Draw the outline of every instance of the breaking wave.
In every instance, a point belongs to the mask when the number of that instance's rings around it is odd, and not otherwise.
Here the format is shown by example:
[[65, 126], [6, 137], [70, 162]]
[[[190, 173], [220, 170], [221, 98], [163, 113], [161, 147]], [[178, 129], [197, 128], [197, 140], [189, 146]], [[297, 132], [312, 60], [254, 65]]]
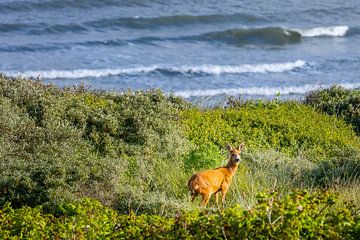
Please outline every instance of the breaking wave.
[[329, 27], [317, 27], [306, 29], [293, 29], [293, 30], [298, 32], [304, 37], [319, 37], [323, 36], [336, 37], [340, 37], [345, 36], [349, 29], [349, 27], [347, 26], [331, 26]]
[[264, 44], [281, 45], [295, 43], [299, 43], [301, 40], [301, 34], [298, 32], [277, 27], [268, 27], [270, 28], [247, 29], [232, 29], [224, 31], [212, 32], [203, 34], [195, 38], [196, 40], [211, 41], [219, 41], [234, 45], [257, 44]]
[[[311, 91], [322, 88], [326, 88], [330, 87], [335, 84], [320, 85], [316, 85], [306, 84], [307, 85], [298, 86], [276, 87], [250, 87], [246, 88], [218, 89], [203, 89], [199, 90], [177, 91], [173, 93], [176, 95], [184, 98], [197, 97], [210, 97], [220, 95], [226, 95], [230, 96], [237, 95], [241, 95], [264, 96], [274, 96], [279, 93], [282, 95], [303, 95]], [[338, 85], [347, 88], [351, 89], [360, 87], [360, 83], [339, 83], [335, 85]]]
[[349, 29], [349, 26], [332, 26], [328, 27], [318, 27], [306, 29], [286, 29], [279, 27], [256, 28], [246, 29], [231, 29], [223, 31], [219, 31], [207, 33], [201, 35], [193, 38], [196, 40], [209, 41], [217, 41], [224, 42], [230, 44], [237, 45], [254, 44], [263, 44], [280, 45], [300, 43], [303, 37], [342, 37], [346, 35]]
[[88, 69], [66, 70], [35, 71], [17, 72], [5, 72], [6, 75], [14, 77], [15, 76], [20, 76], [28, 78], [38, 78], [38, 77], [46, 79], [66, 79], [89, 78], [95, 78], [122, 75], [137, 75], [142, 74], [157, 73], [171, 75], [171, 74], [194, 75], [212, 75], [231, 74], [254, 73], [276, 73], [290, 71], [295, 69], [304, 67], [307, 64], [302, 60], [298, 60], [294, 62], [279, 63], [259, 64], [245, 64], [236, 66], [226, 65], [210, 65], [188, 66], [169, 67], [163, 66], [135, 67], [131, 68], [107, 69]]
[[[303, 38], [326, 37], [343, 37], [347, 35], [353, 35], [360, 34], [359, 28], [350, 28], [347, 26], [331, 26], [329, 27], [319, 27], [304, 29], [286, 29], [279, 27], [255, 28], [244, 29], [244, 28], [229, 29], [224, 31], [217, 31], [209, 32], [198, 35], [193, 35], [177, 37], [166, 37], [146, 36], [130, 39], [116, 39], [95, 40], [75, 42], [38, 44], [34, 43], [23, 45], [4, 45], [0, 46], [0, 52], [26, 52], [49, 51], [64, 49], [69, 49], [80, 46], [84, 47], [104, 46], [115, 47], [131, 44], [156, 45], [163, 41], [184, 42], [195, 41], [215, 43], [222, 43], [236, 46], [253, 45], [271, 45], [280, 46], [288, 44], [296, 44], [301, 42]], [[16, 23], [10, 24], [6, 23], [0, 24], [0, 32], [17, 31], [25, 31], [28, 33], [37, 35], [46, 33], [49, 34], [58, 34], [71, 32], [77, 33], [89, 31], [88, 27], [83, 24], [57, 25], [49, 26], [43, 26], [42, 24], [32, 29], [28, 24]], [[208, 19], [193, 19], [191, 17], [188, 21], [205, 21]], [[93, 27], [97, 27], [102, 28], [94, 23]], [[107, 23], [111, 25], [116, 23]]]

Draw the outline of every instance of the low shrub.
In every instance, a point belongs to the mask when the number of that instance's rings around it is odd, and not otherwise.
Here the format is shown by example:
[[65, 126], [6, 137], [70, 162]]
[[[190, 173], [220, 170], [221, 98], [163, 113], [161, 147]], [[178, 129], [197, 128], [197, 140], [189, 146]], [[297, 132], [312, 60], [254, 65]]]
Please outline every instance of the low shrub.
[[[140, 91], [115, 94], [87, 90], [83, 87], [62, 89], [49, 85], [44, 85], [39, 82], [20, 79], [7, 79], [1, 75], [0, 80], [0, 172], [0, 205], [10, 200], [14, 207], [44, 205], [50, 206], [66, 201], [89, 197], [95, 198], [108, 205], [127, 210], [137, 207], [143, 200], [141, 195], [128, 193], [148, 192], [152, 195], [167, 191], [172, 186], [185, 183], [171, 180], [173, 173], [183, 172], [182, 156], [187, 153], [191, 146], [183, 135], [182, 127], [178, 120], [178, 111], [188, 108], [189, 104], [174, 96], [166, 96], [159, 90]], [[176, 192], [167, 194], [172, 196], [180, 194]], [[128, 196], [133, 196], [134, 201], [130, 201]]]
[[334, 86], [326, 89], [317, 90], [309, 93], [305, 98], [304, 103], [322, 112], [342, 118], [347, 122], [352, 125], [357, 134], [360, 134], [360, 89], [351, 90], [338, 86]]
[[28, 207], [23, 207], [19, 209], [14, 209], [7, 203], [0, 211], [0, 239], [12, 239], [16, 237], [20, 239], [95, 239], [93, 238], [105, 239], [109, 237], [113, 232], [118, 215], [114, 210], [105, 207], [98, 202], [90, 199], [84, 199], [80, 202], [63, 204], [59, 205], [54, 213], [45, 213], [40, 206], [32, 208]]
[[358, 239], [360, 232], [360, 220], [359, 209], [348, 203], [341, 207], [334, 208], [337, 199], [335, 194], [328, 192], [319, 192], [311, 194], [305, 191], [295, 191], [281, 197], [277, 192], [271, 192], [267, 194], [258, 194], [257, 203], [252, 209], [246, 210], [239, 207], [228, 208], [224, 210], [212, 209], [188, 212], [179, 212], [173, 217], [166, 218], [154, 215], [136, 215], [132, 213], [125, 215], [119, 215], [115, 211], [103, 206], [97, 201], [86, 199], [79, 203], [63, 204], [52, 214], [46, 213], [39, 207], [34, 208], [24, 207], [20, 209], [14, 209], [7, 203], [0, 211], [0, 237], [4, 239], [17, 238], [22, 239], [37, 238], [66, 239], [70, 238], [75, 239], [183, 239], [195, 238], [200, 239], [331, 239]]
[[[98, 162], [96, 156], [92, 153], [91, 148], [82, 138], [81, 133], [67, 123], [53, 117], [50, 121], [43, 121], [44, 126], [37, 125], [36, 121], [28, 116], [25, 110], [10, 101], [0, 97], [0, 141], [1, 145], [0, 149], [0, 169], [1, 173], [0, 180], [0, 205], [7, 201], [11, 201], [15, 207], [20, 207], [24, 205], [34, 206], [39, 204], [55, 202], [61, 199], [73, 199], [76, 193], [80, 194], [85, 192], [85, 189], [93, 188], [96, 189], [97, 185], [107, 183], [110, 187], [109, 177], [113, 171], [111, 166], [104, 166], [106, 162]], [[99, 173], [97, 169], [105, 168], [108, 173], [104, 178], [99, 178]]]
[[193, 149], [188, 155], [183, 158], [185, 170], [188, 172], [195, 172], [200, 170], [209, 169], [215, 168], [226, 164], [227, 159], [225, 154], [220, 150], [218, 146], [217, 146], [213, 144], [211, 145], [200, 145]]
[[228, 143], [233, 144], [237, 144], [240, 142], [245, 142], [248, 150], [252, 151], [259, 150], [273, 149], [293, 157], [303, 154], [314, 161], [323, 160], [333, 157], [341, 156], [350, 152], [358, 152], [360, 149], [360, 142], [358, 137], [356, 137], [351, 128], [342, 121], [324, 114], [319, 114], [310, 107], [293, 102], [283, 102], [285, 103], [257, 104], [245, 104], [238, 107], [234, 107], [226, 109], [210, 109], [204, 110], [192, 109], [183, 111], [181, 114], [182, 119], [188, 139], [197, 145], [210, 145], [214, 144], [222, 148]]

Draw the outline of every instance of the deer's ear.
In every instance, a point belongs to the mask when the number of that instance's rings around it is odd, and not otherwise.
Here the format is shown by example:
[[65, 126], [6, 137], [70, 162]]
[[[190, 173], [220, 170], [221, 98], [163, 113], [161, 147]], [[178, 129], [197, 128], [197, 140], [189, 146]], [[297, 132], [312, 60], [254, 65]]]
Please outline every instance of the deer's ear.
[[231, 145], [227, 144], [227, 150], [230, 151], [233, 149]]
[[243, 143], [241, 143], [238, 148], [239, 151], [244, 149], [245, 148], [245, 144]]

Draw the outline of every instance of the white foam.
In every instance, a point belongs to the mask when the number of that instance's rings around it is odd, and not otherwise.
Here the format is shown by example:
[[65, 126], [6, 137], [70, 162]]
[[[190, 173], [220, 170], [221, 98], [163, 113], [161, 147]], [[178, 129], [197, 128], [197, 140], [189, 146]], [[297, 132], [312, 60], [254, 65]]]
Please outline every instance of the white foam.
[[[304, 95], [310, 91], [315, 90], [321, 88], [326, 88], [330, 87], [335, 84], [319, 85], [315, 85], [305, 84], [307, 85], [299, 86], [277, 87], [251, 87], [247, 88], [215, 89], [203, 89], [199, 90], [179, 91], [174, 92], [175, 95], [185, 98], [194, 97], [208, 97], [220, 95], [243, 95], [270, 96], [274, 96], [279, 93], [282, 95], [287, 95], [291, 94], [300, 95]], [[360, 83], [337, 83], [336, 85], [351, 89], [360, 87]]]
[[324, 36], [341, 37], [345, 35], [349, 29], [349, 27], [347, 26], [332, 26], [328, 27], [318, 27], [306, 29], [292, 29], [298, 32], [304, 37], [315, 37]]
[[118, 69], [88, 69], [66, 70], [33, 71], [17, 72], [5, 72], [6, 75], [11, 76], [21, 76], [27, 78], [56, 79], [65, 79], [88, 78], [95, 78], [113, 76], [124, 74], [144, 74], [158, 70], [163, 70], [171, 72], [179, 72], [185, 74], [203, 74], [201, 73], [213, 75], [228, 74], [255, 73], [280, 72], [290, 71], [294, 69], [303, 67], [306, 63], [302, 60], [298, 60], [294, 62], [279, 63], [259, 64], [246, 64], [234, 66], [228, 65], [210, 65], [188, 66], [189, 65], [171, 67], [154, 65], [147, 67], [120, 68]]
[[153, 71], [157, 69], [156, 65], [151, 67], [139, 67], [131, 68], [109, 69], [88, 69], [66, 70], [60, 70], [38, 71], [12, 72], [5, 72], [6, 75], [11, 76], [21, 76], [27, 78], [38, 78], [38, 77], [46, 79], [70, 79], [83, 78], [96, 77], [94, 78], [103, 77], [114, 76], [124, 74], [136, 74], [144, 72], [144, 73]]
[[290, 71], [294, 69], [303, 67], [306, 63], [302, 60], [298, 60], [294, 62], [279, 63], [261, 64], [255, 64], [253, 65], [247, 64], [235, 66], [217, 65], [211, 65], [191, 66], [176, 67], [172, 70], [188, 73], [202, 73], [214, 75], [227, 74], [253, 73], [281, 72]]

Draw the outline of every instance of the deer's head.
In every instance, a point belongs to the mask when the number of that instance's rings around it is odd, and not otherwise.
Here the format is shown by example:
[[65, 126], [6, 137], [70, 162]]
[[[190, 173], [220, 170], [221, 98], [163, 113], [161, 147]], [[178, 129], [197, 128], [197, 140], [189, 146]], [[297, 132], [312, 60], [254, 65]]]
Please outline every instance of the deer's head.
[[227, 148], [230, 154], [230, 161], [231, 163], [236, 165], [239, 164], [240, 160], [240, 155], [242, 150], [244, 149], [245, 145], [244, 143], [241, 143], [239, 147], [235, 148], [231, 147], [233, 146], [228, 145]]

